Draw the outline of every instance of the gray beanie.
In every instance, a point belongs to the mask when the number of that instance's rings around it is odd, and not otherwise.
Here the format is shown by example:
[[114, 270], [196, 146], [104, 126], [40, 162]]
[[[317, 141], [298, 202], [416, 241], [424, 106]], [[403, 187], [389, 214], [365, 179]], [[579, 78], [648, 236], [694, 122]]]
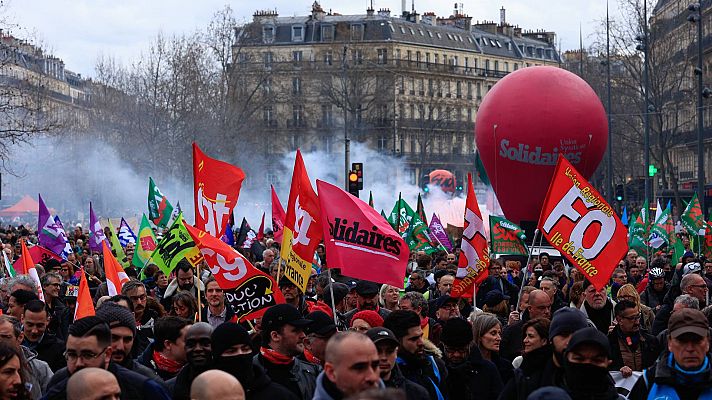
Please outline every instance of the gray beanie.
[[114, 302], [104, 302], [96, 311], [96, 316], [105, 321], [111, 328], [118, 327], [125, 327], [130, 328], [135, 336], [136, 334], [136, 324], [134, 316], [132, 312], [126, 308]]

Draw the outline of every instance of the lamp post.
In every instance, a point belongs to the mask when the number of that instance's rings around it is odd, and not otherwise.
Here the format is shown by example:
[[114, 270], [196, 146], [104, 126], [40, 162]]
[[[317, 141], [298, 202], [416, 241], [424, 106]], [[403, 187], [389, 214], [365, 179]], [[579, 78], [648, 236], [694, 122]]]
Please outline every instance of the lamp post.
[[696, 112], [697, 118], [697, 155], [698, 159], [697, 172], [697, 193], [703, 215], [706, 211], [705, 204], [705, 181], [704, 158], [703, 131], [704, 131], [703, 108], [703, 98], [709, 97], [711, 93], [710, 89], [704, 87], [703, 76], [703, 64], [702, 55], [703, 51], [702, 34], [702, 7], [701, 3], [694, 3], [689, 5], [688, 9], [691, 13], [688, 16], [687, 20], [696, 25], [697, 31], [697, 65], [694, 71], [697, 78], [697, 108]]
[[649, 64], [648, 55], [648, 35], [647, 6], [647, 0], [643, 0], [644, 5], [643, 9], [642, 34], [637, 36], [636, 39], [639, 43], [636, 47], [637, 50], [643, 52], [644, 61], [643, 72], [643, 88], [644, 96], [643, 117], [644, 139], [644, 160], [645, 168], [644, 172], [645, 194], [645, 199], [652, 201], [651, 194], [651, 178], [648, 173], [650, 162], [650, 142], [649, 119], [649, 113], [651, 109], [649, 102], [648, 77]]

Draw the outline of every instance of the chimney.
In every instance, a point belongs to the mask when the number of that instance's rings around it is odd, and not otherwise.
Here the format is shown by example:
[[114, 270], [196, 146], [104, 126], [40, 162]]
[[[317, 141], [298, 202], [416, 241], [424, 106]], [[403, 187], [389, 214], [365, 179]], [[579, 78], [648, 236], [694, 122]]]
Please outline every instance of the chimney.
[[500, 24], [501, 26], [505, 26], [506, 24], [506, 12], [504, 7], [502, 5], [502, 8], [500, 10]]
[[382, 17], [389, 18], [390, 16], [390, 9], [386, 8], [384, 8], [378, 10], [378, 15]]
[[408, 11], [406, 7], [406, 0], [402, 0], [402, 15], [407, 15]]

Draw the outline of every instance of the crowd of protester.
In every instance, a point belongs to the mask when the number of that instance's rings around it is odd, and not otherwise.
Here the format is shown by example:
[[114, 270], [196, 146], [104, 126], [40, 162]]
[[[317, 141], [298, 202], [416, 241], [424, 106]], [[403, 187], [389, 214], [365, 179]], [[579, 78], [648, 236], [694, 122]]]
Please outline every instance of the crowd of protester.
[[[37, 266], [45, 301], [39, 299], [37, 286], [28, 275], [9, 276], [5, 269], [0, 285], [0, 400], [9, 399], [304, 399], [485, 399], [712, 399], [712, 376], [710, 342], [712, 263], [688, 250], [679, 261], [664, 253], [642, 255], [631, 249], [623, 260], [611, 260], [616, 267], [606, 288], [598, 290], [581, 273], [543, 251], [524, 266], [521, 261], [492, 258], [485, 279], [468, 299], [451, 297], [459, 252], [411, 253], [403, 289], [344, 276], [334, 267], [330, 271], [324, 247], [320, 247], [305, 294], [280, 273], [279, 244], [267, 236], [259, 252], [238, 248], [258, 268], [274, 276], [286, 302], [268, 308], [261, 318], [238, 323], [222, 289], [206, 267], [197, 272], [185, 258], [169, 276], [150, 263], [141, 271], [126, 267], [130, 279], [116, 296], [109, 296], [101, 257], [88, 251], [87, 233], [79, 226], [68, 235], [74, 252], [62, 261], [49, 260]], [[36, 243], [35, 233], [20, 226], [0, 228], [2, 248], [11, 263], [19, 258], [21, 238]], [[97, 315], [74, 320], [80, 274], [86, 275]], [[127, 245], [126, 254], [130, 259], [134, 248]], [[616, 385], [627, 379], [630, 385]]]

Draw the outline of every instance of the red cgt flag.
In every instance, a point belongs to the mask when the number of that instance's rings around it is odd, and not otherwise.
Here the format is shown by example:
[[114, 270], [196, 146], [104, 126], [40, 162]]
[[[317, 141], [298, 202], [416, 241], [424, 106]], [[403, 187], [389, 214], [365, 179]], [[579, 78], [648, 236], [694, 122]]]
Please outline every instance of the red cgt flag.
[[283, 231], [284, 223], [286, 216], [285, 212], [277, 195], [275, 191], [273, 186], [271, 186], [272, 212], [272, 228], [273, 232], [274, 240], [281, 243]]
[[597, 290], [602, 289], [608, 282], [614, 270], [628, 250], [628, 232], [616, 213], [591, 184], [563, 157], [559, 156], [556, 168], [543, 207], [538, 226], [549, 243], [558, 250], [576, 267], [581, 271]]
[[246, 176], [242, 170], [228, 163], [214, 159], [205, 155], [199, 148], [197, 144], [193, 142], [194, 203], [195, 207], [195, 226], [209, 233], [215, 237], [220, 238], [224, 233], [231, 214], [237, 203], [242, 182]]
[[315, 251], [323, 236], [319, 200], [311, 185], [303, 160], [301, 152], [297, 150], [291, 185], [288, 205], [283, 232], [281, 251], [281, 257], [285, 262], [284, 276], [291, 280], [301, 291], [305, 292], [312, 267]]
[[239, 320], [259, 318], [271, 306], [286, 302], [275, 281], [271, 276], [257, 269], [237, 251], [222, 241], [186, 223], [186, 228], [203, 255], [209, 267], [219, 286], [225, 291], [226, 301], [234, 310]]
[[35, 264], [31, 255], [24, 240], [21, 240], [21, 255], [23, 262], [23, 269], [27, 275], [29, 275], [36, 285], [38, 292], [38, 296], [40, 300], [45, 301], [41, 283]]
[[326, 251], [329, 256], [329, 266], [340, 268], [344, 275], [403, 288], [406, 267], [409, 253], [407, 245], [401, 237], [379, 213], [364, 202], [341, 189], [328, 183], [317, 180], [322, 224], [325, 239]]
[[480, 283], [488, 276], [489, 254], [489, 250], [484, 228], [484, 223], [474, 190], [471, 174], [468, 174], [468, 185], [464, 221], [464, 227], [456, 277], [451, 293], [452, 297], [471, 296], [472, 286]]

